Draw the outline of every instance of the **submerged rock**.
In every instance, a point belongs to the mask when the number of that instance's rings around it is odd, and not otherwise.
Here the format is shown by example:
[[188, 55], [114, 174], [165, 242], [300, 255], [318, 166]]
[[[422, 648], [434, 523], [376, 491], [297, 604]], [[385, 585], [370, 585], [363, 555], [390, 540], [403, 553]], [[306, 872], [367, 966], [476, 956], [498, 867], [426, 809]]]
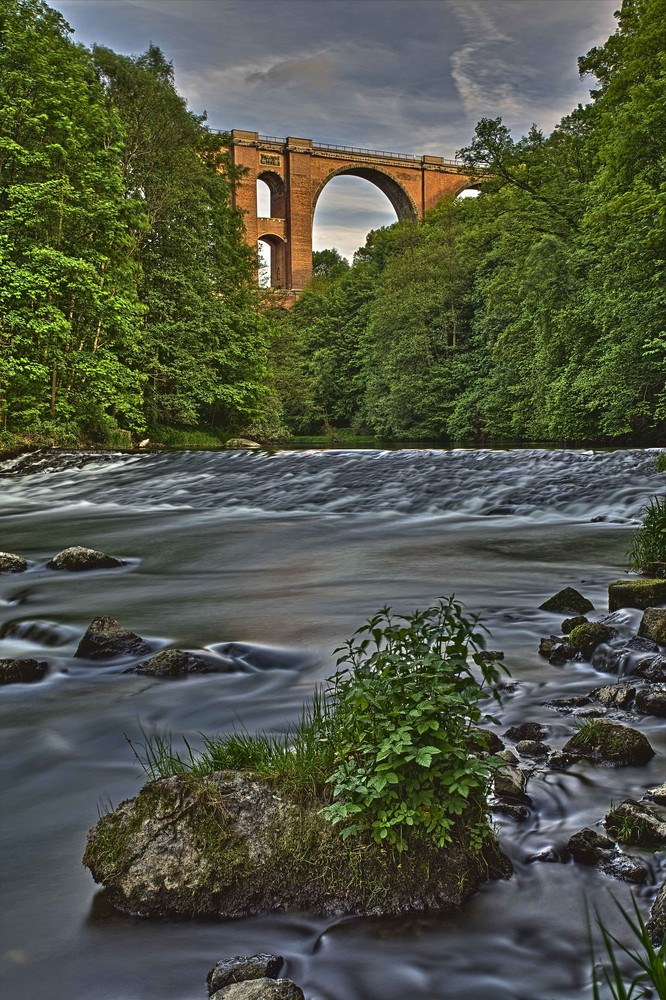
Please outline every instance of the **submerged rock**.
[[608, 588], [608, 607], [611, 612], [624, 608], [645, 609], [659, 604], [666, 603], [666, 580], [656, 578], [644, 579], [622, 580], [611, 583]]
[[596, 762], [607, 763], [617, 766], [639, 765], [645, 763], [653, 757], [655, 752], [644, 734], [630, 727], [603, 719], [588, 719], [563, 747], [564, 754], [573, 754]]
[[632, 883], [644, 883], [647, 878], [647, 869], [636, 859], [628, 856], [619, 851], [613, 841], [590, 828], [584, 828], [570, 838], [567, 847], [573, 859], [579, 863], [595, 866], [599, 870], [615, 878]]
[[220, 659], [218, 661], [177, 649], [168, 649], [162, 651], [135, 667], [130, 668], [127, 672], [136, 673], [159, 677], [173, 677], [186, 675], [229, 671], [234, 667], [227, 661]]
[[28, 567], [28, 562], [17, 554], [5, 552], [0, 552], [0, 574], [19, 573], [24, 572]]
[[649, 935], [652, 942], [655, 946], [659, 947], [666, 938], [666, 881], [661, 886], [651, 908], [650, 917], [646, 924]]
[[79, 546], [72, 546], [60, 551], [46, 564], [49, 569], [71, 571], [85, 571], [99, 569], [120, 567], [125, 565], [124, 561], [96, 550]]
[[26, 659], [0, 659], [0, 685], [19, 683], [33, 683], [42, 680], [47, 671], [47, 663], [30, 658]]
[[207, 983], [209, 995], [233, 983], [262, 979], [276, 979], [285, 960], [280, 956], [262, 953], [249, 956], [235, 956], [218, 961], [207, 977]]
[[287, 979], [277, 979], [263, 978], [242, 982], [234, 983], [212, 994], [210, 1000], [304, 1000], [304, 994], [296, 984]]
[[[647, 607], [644, 612], [639, 628], [638, 635], [652, 640], [659, 645], [666, 645], [666, 609], [651, 607]], [[664, 587], [666, 591], [666, 581], [664, 581]], [[662, 599], [666, 602], [666, 596]]]
[[648, 715], [659, 717], [666, 717], [666, 686], [655, 686], [641, 690], [636, 694], [635, 707], [636, 711]]
[[540, 605], [538, 609], [553, 612], [574, 615], [582, 615], [589, 611], [594, 610], [594, 605], [576, 590], [571, 587], [566, 587], [549, 599]]
[[632, 799], [626, 799], [608, 812], [604, 820], [605, 826], [609, 833], [622, 843], [631, 845], [649, 847], [666, 847], [666, 820], [664, 811], [657, 806], [651, 806], [644, 802], [638, 802]]
[[600, 643], [608, 641], [615, 636], [615, 631], [610, 627], [599, 622], [587, 622], [587, 623], [579, 625], [572, 629], [569, 638], [570, 643], [585, 659], [591, 660], [593, 652]]
[[508, 876], [512, 867], [491, 835], [477, 854], [462, 845], [470, 817], [460, 817], [459, 838], [443, 850], [429, 849], [427, 875], [417, 855], [402, 855], [399, 868], [379, 846], [364, 850], [349, 841], [343, 842], [337, 830], [320, 813], [321, 803], [302, 804], [277, 791], [270, 783], [245, 772], [222, 771], [200, 778], [181, 774], [146, 784], [135, 799], [124, 802], [108, 815], [103, 816], [89, 834], [84, 860], [96, 881], [104, 885], [114, 906], [126, 912], [150, 916], [208, 917], [231, 918], [292, 907], [318, 913], [390, 913], [430, 909], [455, 909], [488, 878]]
[[152, 652], [151, 646], [138, 635], [125, 628], [116, 620], [110, 617], [97, 617], [92, 620], [80, 642], [74, 657], [95, 660], [147, 655]]

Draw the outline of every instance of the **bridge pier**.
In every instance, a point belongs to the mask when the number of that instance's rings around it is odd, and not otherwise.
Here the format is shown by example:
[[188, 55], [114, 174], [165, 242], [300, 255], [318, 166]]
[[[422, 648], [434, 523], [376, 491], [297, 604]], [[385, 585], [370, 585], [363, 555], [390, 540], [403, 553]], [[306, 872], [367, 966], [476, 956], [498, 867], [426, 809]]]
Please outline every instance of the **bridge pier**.
[[[434, 156], [421, 157], [319, 143], [307, 138], [293, 137], [283, 138], [264, 136], [260, 133], [233, 129], [228, 147], [232, 163], [245, 169], [233, 195], [233, 206], [243, 213], [247, 243], [255, 249], [259, 238], [271, 246], [271, 286], [294, 292], [302, 290], [312, 278], [312, 227], [317, 200], [327, 183], [335, 176], [348, 175], [364, 177], [385, 193], [400, 218], [420, 218], [446, 194], [458, 194], [476, 180], [454, 161]], [[270, 217], [258, 217], [256, 182], [260, 179], [268, 185], [271, 199]]]

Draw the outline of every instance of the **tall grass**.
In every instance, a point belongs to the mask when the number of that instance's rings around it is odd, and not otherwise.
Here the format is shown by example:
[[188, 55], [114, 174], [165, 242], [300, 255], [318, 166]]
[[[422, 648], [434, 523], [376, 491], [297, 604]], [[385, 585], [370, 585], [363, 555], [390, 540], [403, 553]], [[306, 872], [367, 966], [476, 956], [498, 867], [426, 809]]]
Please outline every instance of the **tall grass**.
[[633, 538], [629, 552], [630, 565], [634, 569], [640, 570], [654, 562], [666, 562], [666, 495], [652, 497], [648, 503], [642, 508], [643, 522]]
[[[589, 926], [590, 947], [593, 967], [593, 1000], [634, 1000], [643, 997], [655, 997], [655, 992], [659, 1000], [666, 1000], [666, 939], [658, 949], [653, 945], [648, 930], [632, 894], [633, 915], [614, 898], [614, 902], [631, 931], [634, 947], [626, 946], [605, 927], [597, 910], [595, 908], [595, 922], [601, 934], [605, 955], [604, 965], [598, 971], [596, 961], [592, 932]], [[633, 974], [630, 979], [622, 970], [621, 963], [625, 957], [630, 959]], [[608, 987], [602, 994], [599, 979], [601, 974], [601, 985]]]

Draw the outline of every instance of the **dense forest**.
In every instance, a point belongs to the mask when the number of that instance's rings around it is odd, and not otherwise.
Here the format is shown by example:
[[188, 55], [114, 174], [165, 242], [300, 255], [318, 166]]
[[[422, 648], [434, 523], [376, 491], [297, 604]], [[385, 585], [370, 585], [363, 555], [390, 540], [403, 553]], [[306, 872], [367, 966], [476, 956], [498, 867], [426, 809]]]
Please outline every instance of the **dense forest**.
[[0, 0], [0, 433], [3, 441], [95, 442], [116, 446], [146, 435], [171, 443], [181, 429], [207, 427], [224, 437], [242, 431], [269, 442], [295, 434], [454, 441], [520, 440], [654, 443], [666, 429], [666, 0], [624, 0], [614, 35], [579, 60], [580, 72], [593, 78], [590, 104], [573, 109], [547, 137], [535, 125], [525, 137], [514, 139], [500, 119], [483, 119], [460, 157], [465, 165], [486, 172], [478, 199], [443, 200], [425, 219], [372, 232], [350, 266], [333, 249], [315, 254], [314, 279], [289, 311], [277, 296], [257, 289], [255, 255], [243, 242], [242, 220], [229, 206], [234, 173], [202, 117], [191, 113], [175, 89], [172, 66], [156, 47], [136, 58], [74, 44], [64, 19], [40, 0]]

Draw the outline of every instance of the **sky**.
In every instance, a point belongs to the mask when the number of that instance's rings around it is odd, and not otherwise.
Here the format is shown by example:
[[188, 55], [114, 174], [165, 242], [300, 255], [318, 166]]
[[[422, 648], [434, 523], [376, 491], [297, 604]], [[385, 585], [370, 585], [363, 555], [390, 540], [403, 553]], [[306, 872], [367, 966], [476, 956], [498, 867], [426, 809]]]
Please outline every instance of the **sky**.
[[[196, 113], [206, 110], [210, 127], [225, 130], [240, 128], [274, 136], [298, 136], [349, 146], [452, 158], [457, 149], [469, 143], [479, 118], [501, 116], [517, 138], [535, 122], [546, 132], [580, 102], [586, 102], [592, 81], [579, 79], [576, 59], [612, 34], [619, 0], [58, 0], [50, 0], [75, 30], [75, 39], [87, 45], [98, 43], [127, 54], [143, 52], [151, 42], [159, 46], [174, 65], [177, 89]], [[368, 230], [396, 221], [386, 197], [368, 181], [342, 176], [331, 181], [320, 197], [315, 216], [314, 249], [335, 246], [348, 257], [363, 243]]]

